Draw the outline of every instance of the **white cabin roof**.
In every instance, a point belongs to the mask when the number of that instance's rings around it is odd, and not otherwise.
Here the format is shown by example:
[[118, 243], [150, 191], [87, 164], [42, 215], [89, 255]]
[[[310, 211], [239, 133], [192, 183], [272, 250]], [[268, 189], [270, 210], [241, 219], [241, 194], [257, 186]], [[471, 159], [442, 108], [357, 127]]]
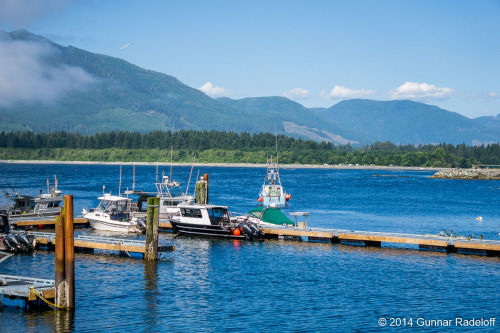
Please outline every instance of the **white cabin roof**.
[[99, 197], [98, 199], [100, 200], [115, 201], [131, 201], [131, 199], [125, 197], [115, 196], [105, 194], [103, 197]]

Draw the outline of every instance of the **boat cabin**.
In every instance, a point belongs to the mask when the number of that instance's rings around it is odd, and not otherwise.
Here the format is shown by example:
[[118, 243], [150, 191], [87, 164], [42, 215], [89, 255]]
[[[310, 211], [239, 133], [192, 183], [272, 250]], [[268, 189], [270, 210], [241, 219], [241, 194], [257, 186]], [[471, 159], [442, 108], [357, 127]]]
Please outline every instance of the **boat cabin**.
[[227, 206], [205, 205], [179, 205], [180, 213], [180, 222], [183, 223], [201, 224], [208, 225], [218, 225], [222, 223], [230, 223], [230, 217]]
[[130, 215], [130, 205], [131, 199], [125, 198], [123, 197], [106, 195], [104, 197], [100, 197], [99, 200], [101, 200], [99, 204], [96, 209], [90, 210], [96, 212], [101, 212], [105, 213], [109, 215], [110, 219], [115, 220], [119, 220], [128, 219]]

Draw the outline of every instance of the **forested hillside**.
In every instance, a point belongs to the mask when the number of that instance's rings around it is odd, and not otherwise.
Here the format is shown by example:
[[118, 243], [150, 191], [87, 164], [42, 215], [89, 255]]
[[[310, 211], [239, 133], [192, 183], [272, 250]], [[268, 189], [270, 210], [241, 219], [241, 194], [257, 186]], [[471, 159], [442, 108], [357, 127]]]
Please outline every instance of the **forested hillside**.
[[276, 142], [278, 142], [279, 162], [287, 164], [343, 164], [412, 166], [433, 167], [469, 167], [482, 164], [500, 165], [500, 144], [473, 146], [445, 144], [433, 145], [396, 145], [389, 142], [379, 142], [359, 148], [354, 148], [350, 145], [335, 145], [324, 142], [320, 143], [310, 140], [295, 139], [281, 135], [275, 136], [268, 133], [250, 134], [245, 132], [240, 134], [234, 132], [181, 130], [176, 132], [166, 131], [154, 131], [146, 134], [125, 132], [108, 132], [91, 135], [82, 135], [77, 133], [57, 132], [46, 134], [37, 134], [30, 132], [0, 132], [0, 159], [48, 160], [75, 161], [170, 162], [170, 148], [174, 149], [173, 162], [191, 162], [195, 154], [197, 162], [214, 163], [265, 163], [267, 156], [276, 154]]

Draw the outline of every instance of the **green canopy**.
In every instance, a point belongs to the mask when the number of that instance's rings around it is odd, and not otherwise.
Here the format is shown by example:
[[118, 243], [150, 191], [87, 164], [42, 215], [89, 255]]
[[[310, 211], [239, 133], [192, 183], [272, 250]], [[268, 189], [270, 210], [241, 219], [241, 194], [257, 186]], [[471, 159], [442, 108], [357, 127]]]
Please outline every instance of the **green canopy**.
[[296, 224], [283, 214], [279, 208], [262, 207], [258, 207], [248, 212], [248, 214], [260, 219], [264, 222], [280, 225], [286, 224], [287, 225], [292, 225]]

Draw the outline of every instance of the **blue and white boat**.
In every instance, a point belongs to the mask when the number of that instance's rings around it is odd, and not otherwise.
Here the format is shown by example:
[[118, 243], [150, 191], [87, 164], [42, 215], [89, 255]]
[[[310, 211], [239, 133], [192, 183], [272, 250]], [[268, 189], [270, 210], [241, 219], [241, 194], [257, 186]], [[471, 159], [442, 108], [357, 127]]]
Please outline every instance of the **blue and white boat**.
[[259, 204], [265, 207], [282, 207], [286, 206], [287, 201], [291, 198], [291, 194], [288, 194], [285, 192], [281, 183], [279, 172], [279, 166], [278, 161], [274, 162], [272, 156], [268, 160], [266, 174], [263, 185], [262, 185], [258, 200]]

